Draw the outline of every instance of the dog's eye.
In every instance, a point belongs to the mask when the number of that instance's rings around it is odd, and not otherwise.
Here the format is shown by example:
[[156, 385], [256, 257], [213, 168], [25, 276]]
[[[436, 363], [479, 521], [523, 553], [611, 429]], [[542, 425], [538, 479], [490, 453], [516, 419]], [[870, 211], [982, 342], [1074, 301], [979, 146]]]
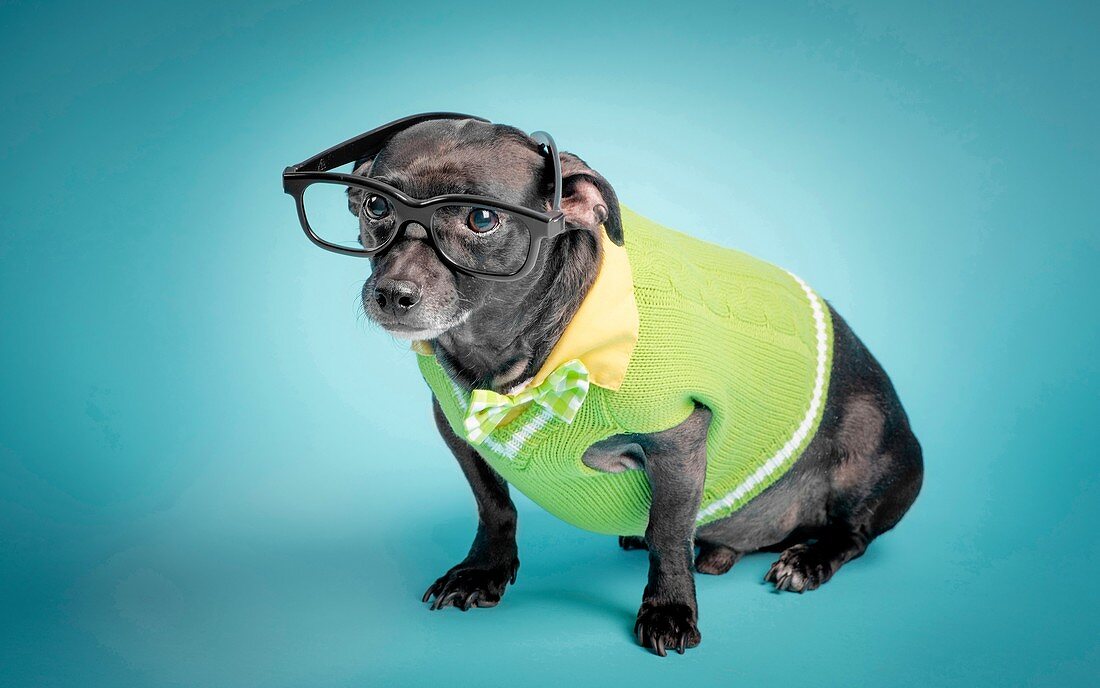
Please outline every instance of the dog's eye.
[[368, 196], [364, 204], [364, 208], [368, 216], [374, 219], [380, 219], [386, 217], [390, 212], [390, 206], [388, 202], [384, 197], [374, 194]]
[[499, 220], [498, 215], [493, 211], [486, 209], [475, 209], [469, 213], [467, 220], [467, 225], [473, 232], [482, 233], [490, 231], [499, 225]]

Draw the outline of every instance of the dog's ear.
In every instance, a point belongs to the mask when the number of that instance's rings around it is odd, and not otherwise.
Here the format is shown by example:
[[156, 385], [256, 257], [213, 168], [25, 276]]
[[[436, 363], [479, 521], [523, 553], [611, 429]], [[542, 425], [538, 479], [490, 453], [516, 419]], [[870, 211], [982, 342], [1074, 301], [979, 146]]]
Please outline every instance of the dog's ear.
[[562, 166], [562, 208], [565, 215], [567, 224], [587, 228], [597, 234], [601, 223], [605, 226], [608, 236], [615, 244], [622, 246], [624, 242], [621, 214], [616, 193], [607, 180], [601, 175], [590, 168], [582, 159], [570, 153], [564, 152], [560, 154]]
[[[348, 198], [348, 207], [351, 214], [358, 216], [361, 207], [364, 199], [365, 190], [359, 187], [353, 187], [349, 186], [346, 190]], [[368, 176], [374, 161], [374, 155], [369, 158], [358, 160], [353, 167], [352, 174], [363, 176]]]

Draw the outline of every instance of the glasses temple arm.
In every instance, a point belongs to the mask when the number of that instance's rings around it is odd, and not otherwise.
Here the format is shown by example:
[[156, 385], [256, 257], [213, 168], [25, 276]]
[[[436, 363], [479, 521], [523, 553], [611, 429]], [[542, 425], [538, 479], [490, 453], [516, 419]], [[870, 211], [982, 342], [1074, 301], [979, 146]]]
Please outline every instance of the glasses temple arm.
[[555, 142], [552, 136], [548, 133], [544, 131], [535, 131], [529, 135], [534, 141], [547, 149], [547, 153], [551, 160], [554, 173], [554, 181], [553, 204], [552, 209], [556, 212], [561, 212], [562, 192], [562, 172], [560, 156]]

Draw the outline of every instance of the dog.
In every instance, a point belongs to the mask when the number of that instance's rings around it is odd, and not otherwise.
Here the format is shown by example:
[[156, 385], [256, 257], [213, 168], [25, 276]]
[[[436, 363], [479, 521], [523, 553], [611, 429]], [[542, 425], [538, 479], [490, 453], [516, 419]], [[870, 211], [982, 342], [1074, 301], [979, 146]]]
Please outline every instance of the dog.
[[[648, 550], [649, 575], [634, 628], [639, 644], [660, 655], [697, 646], [701, 639], [693, 573], [724, 574], [747, 552], [781, 552], [765, 576], [778, 590], [802, 593], [825, 584], [846, 562], [862, 555], [872, 540], [895, 526], [917, 498], [923, 478], [922, 450], [887, 374], [836, 311], [805, 288], [813, 303], [819, 341], [827, 323], [831, 338], [831, 358], [818, 360], [818, 389], [824, 372], [829, 390], [813, 426], [779, 478], [719, 518], [705, 519], [700, 511], [708, 464], [708, 440], [719, 411], [698, 400], [673, 427], [651, 432], [622, 433], [598, 440], [584, 454], [584, 464], [592, 474], [629, 476], [648, 490], [643, 533], [618, 533], [621, 548]], [[366, 315], [395, 337], [421, 343], [460, 395], [483, 388], [503, 395], [524, 388], [543, 367], [596, 284], [602, 264], [617, 246], [631, 247], [630, 227], [612, 184], [577, 155], [560, 153], [565, 231], [545, 246], [532, 273], [513, 281], [489, 281], [452, 268], [431, 244], [429, 229], [412, 223], [391, 247], [370, 258], [372, 271], [361, 290]], [[544, 153], [528, 135], [513, 127], [474, 120], [425, 121], [396, 134], [377, 155], [356, 165], [355, 174], [381, 180], [417, 200], [455, 193], [476, 194], [535, 209], [549, 209], [551, 192]], [[517, 572], [516, 514], [507, 482], [449, 416], [436, 386], [432, 409], [439, 433], [461, 467], [476, 499], [480, 521], [468, 555], [434, 582], [422, 597], [432, 610], [496, 606]], [[710, 376], [719, 379], [739, 363], [719, 356], [707, 361]], [[360, 217], [365, 190], [348, 191], [349, 210]], [[728, 317], [747, 318], [733, 302]]]

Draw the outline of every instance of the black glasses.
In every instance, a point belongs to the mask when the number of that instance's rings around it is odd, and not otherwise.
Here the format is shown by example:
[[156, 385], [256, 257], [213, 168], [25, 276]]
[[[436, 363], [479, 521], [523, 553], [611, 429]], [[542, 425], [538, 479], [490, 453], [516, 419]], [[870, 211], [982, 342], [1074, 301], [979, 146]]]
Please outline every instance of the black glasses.
[[471, 119], [488, 122], [482, 118], [455, 113], [424, 113], [399, 119], [344, 142], [283, 171], [283, 190], [295, 199], [299, 221], [308, 238], [321, 248], [351, 256], [376, 256], [393, 244], [411, 223], [421, 224], [442, 260], [460, 272], [491, 280], [506, 281], [522, 278], [533, 270], [543, 242], [566, 231], [561, 207], [562, 179], [560, 158], [553, 137], [541, 131], [530, 134], [552, 164], [554, 176], [552, 210], [545, 212], [475, 195], [449, 194], [423, 200], [411, 198], [392, 186], [364, 176], [326, 171], [351, 163], [359, 164], [377, 153], [393, 135], [416, 124], [433, 119]]

